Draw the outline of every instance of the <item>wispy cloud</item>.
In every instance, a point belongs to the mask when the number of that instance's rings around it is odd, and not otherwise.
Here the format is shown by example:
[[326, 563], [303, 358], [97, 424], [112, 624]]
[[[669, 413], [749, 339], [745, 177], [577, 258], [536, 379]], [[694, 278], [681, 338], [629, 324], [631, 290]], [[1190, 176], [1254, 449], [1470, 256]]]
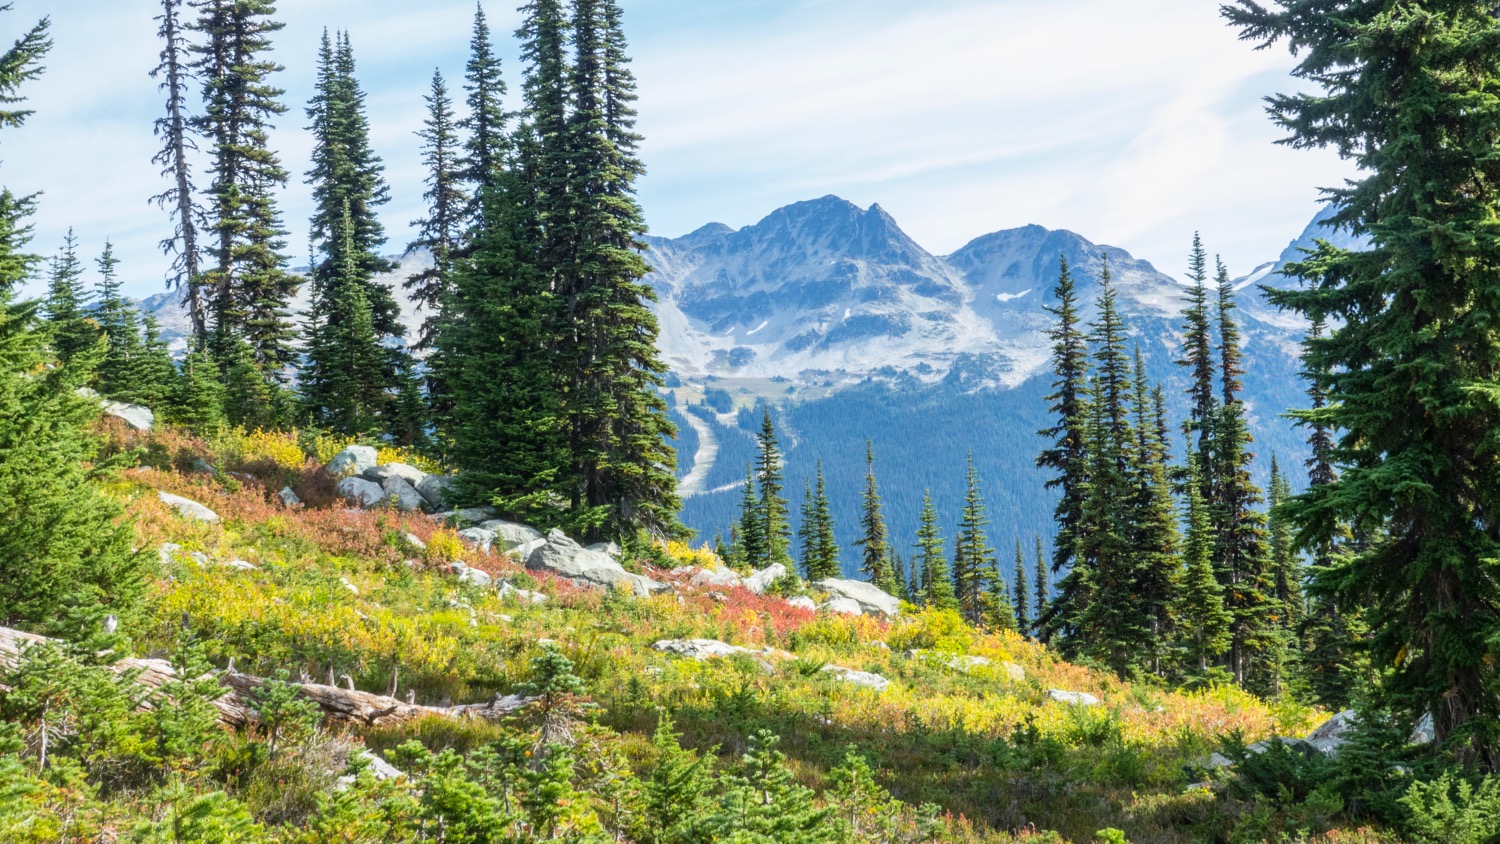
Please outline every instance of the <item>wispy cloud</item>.
[[[640, 107], [648, 174], [641, 183], [642, 201], [655, 231], [675, 236], [711, 220], [746, 225], [781, 204], [832, 192], [885, 206], [923, 245], [942, 253], [993, 229], [1036, 222], [1122, 246], [1172, 271], [1195, 228], [1238, 269], [1274, 257], [1314, 212], [1317, 185], [1337, 183], [1349, 170], [1333, 157], [1275, 147], [1276, 130], [1263, 117], [1260, 96], [1290, 87], [1287, 56], [1242, 45], [1202, 0], [928, 0], [624, 0], [642, 96]], [[25, 129], [0, 135], [0, 181], [18, 190], [45, 190], [36, 248], [50, 251], [71, 224], [92, 253], [106, 237], [115, 239], [137, 295], [157, 291], [165, 263], [155, 246], [169, 222], [145, 200], [159, 189], [150, 130], [160, 99], [147, 73], [157, 58], [153, 0], [19, 0], [16, 11], [0, 16], [0, 36], [51, 13], [57, 42], [47, 75], [29, 90], [37, 115]], [[431, 70], [440, 66], [456, 90], [467, 51], [473, 0], [430, 0], [418, 10], [405, 0], [283, 0], [277, 50], [288, 107], [272, 139], [295, 177], [282, 202], [291, 253], [304, 255], [308, 192], [300, 182], [310, 147], [303, 129], [317, 40], [323, 27], [350, 29], [368, 96], [376, 146], [387, 164], [393, 199], [383, 215], [395, 251], [411, 237], [408, 224], [422, 212], [417, 130]], [[514, 89], [518, 86], [511, 4], [485, 3]]]

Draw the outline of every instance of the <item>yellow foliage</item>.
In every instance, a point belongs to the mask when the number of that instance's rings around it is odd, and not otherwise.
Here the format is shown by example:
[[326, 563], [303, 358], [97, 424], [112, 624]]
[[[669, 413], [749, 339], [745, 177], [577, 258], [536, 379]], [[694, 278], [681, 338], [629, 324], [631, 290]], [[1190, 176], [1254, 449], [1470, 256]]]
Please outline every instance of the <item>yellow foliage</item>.
[[215, 436], [211, 443], [215, 451], [224, 458], [245, 463], [268, 461], [287, 469], [299, 469], [305, 461], [304, 453], [298, 444], [296, 432], [267, 431], [260, 429], [248, 433], [244, 428], [230, 428], [222, 431]]
[[708, 569], [723, 568], [725, 564], [707, 543], [697, 548], [693, 548], [685, 542], [677, 540], [669, 540], [664, 553], [679, 566], [687, 566]]
[[325, 465], [342, 450], [357, 443], [357, 439], [353, 436], [320, 432], [303, 441], [303, 450], [320, 465]]
[[460, 560], [465, 551], [465, 546], [455, 532], [448, 530], [438, 530], [427, 541], [424, 556], [429, 563], [442, 564]]
[[422, 471], [431, 474], [443, 472], [443, 467], [435, 461], [404, 447], [386, 446], [378, 446], [377, 451], [377, 465], [383, 465], [393, 463], [401, 463], [412, 466]]
[[[332, 433], [320, 432], [302, 440], [302, 449], [320, 464], [326, 464], [341, 451], [352, 445], [362, 444], [359, 437]], [[440, 464], [408, 448], [379, 444], [373, 444], [377, 451], [377, 465], [396, 463], [409, 465], [428, 473], [439, 473], [444, 469]]]
[[903, 651], [909, 649], [932, 650], [956, 654], [967, 653], [973, 642], [972, 630], [957, 611], [933, 609], [929, 608], [902, 618], [890, 632], [887, 643], [892, 650]]

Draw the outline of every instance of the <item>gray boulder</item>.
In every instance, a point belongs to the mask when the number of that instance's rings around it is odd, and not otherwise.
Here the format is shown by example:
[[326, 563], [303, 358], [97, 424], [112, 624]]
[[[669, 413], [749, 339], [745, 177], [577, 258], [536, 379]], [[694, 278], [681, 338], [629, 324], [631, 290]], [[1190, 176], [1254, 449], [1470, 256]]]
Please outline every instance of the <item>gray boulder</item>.
[[458, 531], [457, 535], [464, 543], [483, 552], [490, 552], [496, 538], [494, 532], [480, 527], [472, 527]]
[[1352, 710], [1347, 710], [1337, 714], [1309, 734], [1306, 741], [1323, 754], [1331, 757], [1336, 756], [1339, 750], [1348, 740], [1347, 735], [1354, 727], [1358, 721], [1357, 714]]
[[521, 546], [545, 538], [541, 532], [529, 526], [501, 519], [491, 519], [481, 523], [479, 527], [493, 534], [493, 542], [501, 551], [509, 552]]
[[472, 568], [461, 562], [455, 562], [449, 565], [450, 571], [456, 575], [461, 582], [470, 583], [482, 587], [489, 587], [493, 582], [493, 578], [484, 571]]
[[1100, 704], [1099, 698], [1087, 693], [1053, 689], [1049, 689], [1047, 693], [1048, 697], [1051, 701], [1077, 706], [1096, 706]]
[[712, 569], [701, 568], [694, 571], [689, 581], [691, 585], [702, 588], [727, 588], [741, 586], [742, 582], [738, 574], [726, 568]]
[[111, 401], [106, 401], [102, 403], [103, 412], [107, 415], [120, 419], [132, 428], [139, 431], [150, 431], [154, 424], [154, 414], [148, 407]]
[[785, 601], [788, 606], [809, 611], [816, 611], [816, 605], [812, 599], [806, 596], [796, 596]]
[[400, 463], [392, 463], [390, 464], [378, 465], [364, 471], [361, 475], [369, 480], [383, 484], [388, 478], [400, 478], [415, 488], [426, 477], [426, 473], [409, 465]]
[[774, 582], [786, 576], [787, 570], [783, 564], [774, 564], [756, 572], [744, 580], [743, 586], [756, 594], [764, 594]]
[[618, 560], [623, 554], [623, 549], [616, 542], [601, 542], [586, 546], [587, 550], [596, 551], [607, 555]]
[[277, 493], [277, 497], [283, 506], [290, 508], [301, 506], [303, 502], [290, 487], [285, 487]]
[[899, 613], [899, 599], [866, 582], [840, 579], [828, 579], [817, 582], [813, 585], [837, 599], [846, 599], [857, 602], [864, 614], [883, 617], [888, 619], [895, 618]]
[[202, 522], [213, 523], [221, 521], [219, 515], [204, 505], [186, 498], [165, 492], [159, 491], [158, 495], [160, 500], [175, 511], [182, 517]]
[[824, 611], [836, 614], [854, 616], [864, 615], [863, 609], [858, 602], [847, 598], [834, 598], [817, 607]]
[[494, 508], [486, 506], [465, 508], [452, 511], [446, 514], [449, 519], [459, 525], [477, 525], [488, 520], [496, 519], [498, 513]]
[[363, 474], [376, 466], [377, 460], [377, 451], [374, 447], [354, 445], [346, 448], [333, 457], [325, 467], [325, 471], [334, 477], [341, 478]]
[[369, 508], [378, 506], [385, 500], [386, 494], [382, 487], [372, 482], [356, 476], [350, 476], [342, 479], [337, 486], [337, 491], [340, 496], [364, 508]]
[[658, 592], [667, 591], [670, 587], [640, 575], [629, 573], [617, 562], [606, 554], [581, 547], [575, 541], [555, 529], [527, 556], [525, 564], [528, 569], [546, 571], [579, 583], [611, 589], [625, 588], [642, 597]]
[[880, 675], [867, 672], [863, 672], [833, 665], [826, 665], [820, 670], [833, 675], [838, 679], [856, 685], [872, 689], [878, 692], [883, 692], [888, 688], [890, 681]]
[[661, 640], [653, 644], [653, 649], [660, 652], [701, 660], [729, 657], [737, 655], [759, 655], [759, 652], [739, 646], [734, 646], [717, 640], [703, 639], [690, 639], [686, 640]]
[[385, 494], [387, 500], [398, 510], [402, 512], [415, 512], [421, 510], [427, 503], [405, 479], [396, 476], [392, 476], [385, 479], [381, 487]]
[[415, 486], [418, 492], [428, 503], [433, 511], [445, 510], [449, 505], [454, 483], [453, 478], [432, 474], [424, 476]]
[[414, 534], [408, 532], [403, 534], [403, 541], [412, 549], [418, 551], [425, 551], [427, 547], [426, 543]]
[[235, 558], [230, 560], [223, 564], [225, 567], [242, 571], [249, 571], [258, 570], [258, 567], [247, 561]]

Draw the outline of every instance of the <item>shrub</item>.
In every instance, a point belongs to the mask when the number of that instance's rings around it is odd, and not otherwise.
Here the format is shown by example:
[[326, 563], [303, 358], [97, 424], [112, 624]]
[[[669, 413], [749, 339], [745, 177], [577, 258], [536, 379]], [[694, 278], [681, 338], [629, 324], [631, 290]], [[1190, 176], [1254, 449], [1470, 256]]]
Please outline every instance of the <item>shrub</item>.
[[1476, 786], [1468, 781], [1455, 778], [1446, 771], [1438, 780], [1430, 782], [1414, 782], [1399, 802], [1411, 813], [1405, 825], [1406, 831], [1418, 844], [1484, 844], [1495, 841], [1500, 830], [1500, 778], [1486, 777]]
[[895, 651], [911, 649], [940, 651], [946, 653], [965, 654], [973, 644], [972, 631], [957, 611], [928, 608], [908, 617], [893, 627], [887, 641], [888, 645]]

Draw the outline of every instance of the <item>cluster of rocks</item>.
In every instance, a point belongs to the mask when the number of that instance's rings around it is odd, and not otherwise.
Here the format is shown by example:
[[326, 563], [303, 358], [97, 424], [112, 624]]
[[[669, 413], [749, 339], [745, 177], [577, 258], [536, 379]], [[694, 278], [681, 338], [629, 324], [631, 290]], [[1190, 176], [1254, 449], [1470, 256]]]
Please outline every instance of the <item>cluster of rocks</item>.
[[406, 464], [396, 463], [377, 465], [378, 455], [375, 448], [368, 446], [350, 446], [337, 454], [325, 467], [326, 472], [339, 480], [337, 490], [340, 495], [363, 508], [390, 506], [402, 512], [437, 512], [448, 508], [453, 479], [440, 475], [430, 474]]
[[[754, 658], [770, 671], [771, 667], [766, 659], [789, 659], [794, 657], [792, 653], [768, 647], [754, 649], [732, 645], [718, 640], [702, 639], [659, 640], [652, 647], [656, 651], [701, 661], [711, 659], [744, 656]], [[843, 682], [884, 693], [891, 681], [877, 674], [855, 670], [830, 664], [824, 666], [819, 670]]]
[[[1307, 738], [1278, 737], [1257, 742], [1247, 746], [1246, 750], [1252, 754], [1261, 754], [1275, 744], [1284, 745], [1307, 756], [1322, 755], [1333, 759], [1338, 755], [1358, 721], [1357, 713], [1353, 710], [1347, 710], [1337, 714], [1308, 734]], [[1435, 740], [1431, 713], [1426, 713], [1412, 730], [1408, 740], [1412, 745], [1425, 745]], [[1206, 764], [1209, 769], [1228, 768], [1234, 763], [1220, 753], [1213, 753]]]

